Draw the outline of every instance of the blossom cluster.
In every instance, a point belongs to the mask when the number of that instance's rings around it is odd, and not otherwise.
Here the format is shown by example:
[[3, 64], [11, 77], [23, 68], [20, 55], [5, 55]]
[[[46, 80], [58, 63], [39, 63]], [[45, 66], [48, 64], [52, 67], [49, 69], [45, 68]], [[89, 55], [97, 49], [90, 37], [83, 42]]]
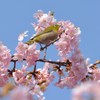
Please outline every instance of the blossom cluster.
[[[34, 15], [34, 16], [37, 20], [37, 22], [32, 24], [36, 33], [35, 35], [39, 34], [40, 33], [47, 28], [52, 25], [58, 25], [60, 26], [58, 31], [61, 33], [57, 38], [58, 40], [54, 42], [54, 45], [58, 51], [59, 60], [55, 61], [45, 59], [41, 59], [41, 48], [39, 51], [37, 48], [37, 43], [33, 43], [32, 45], [29, 45], [21, 41], [27, 36], [27, 31], [19, 35], [18, 40], [19, 40], [18, 44], [16, 48], [16, 51], [11, 57], [10, 50], [0, 42], [0, 87], [2, 87], [0, 94], [0, 98], [1, 98], [6, 95], [7, 96], [9, 96], [10, 100], [16, 100], [16, 98], [19, 100], [45, 100], [44, 93], [49, 85], [50, 85], [55, 78], [56, 77], [58, 77], [58, 81], [54, 85], [61, 88], [67, 87], [68, 88], [76, 88], [75, 92], [73, 94], [74, 99], [72, 100], [83, 100], [82, 97], [83, 92], [91, 93], [97, 95], [95, 93], [97, 90], [98, 92], [97, 96], [99, 97], [100, 91], [96, 88], [100, 88], [98, 84], [100, 83], [100, 69], [96, 68], [92, 68], [88, 62], [88, 61], [89, 60], [84, 58], [79, 47], [80, 39], [80, 32], [81, 34], [80, 28], [75, 26], [71, 21], [67, 21], [61, 20], [63, 21], [57, 21], [54, 17], [54, 13], [49, 11], [48, 13], [44, 13], [42, 10], [38, 10]], [[84, 85], [88, 88], [84, 89], [83, 90], [83, 85], [79, 87], [76, 86], [86, 81], [89, 80], [93, 82], [93, 84], [87, 83]], [[41, 64], [38, 66], [42, 68], [40, 68], [36, 67], [39, 61], [44, 62], [44, 66]], [[13, 62], [14, 64], [13, 68], [10, 68], [10, 62]], [[19, 63], [17, 62], [21, 62], [19, 66], [17, 67], [16, 63]], [[92, 89], [92, 93], [91, 88], [94, 84], [95, 87]], [[14, 85], [12, 86], [7, 85], [10, 83]], [[54, 72], [58, 74], [55, 76]], [[95, 99], [93, 100], [97, 100], [99, 99]], [[13, 82], [10, 81], [13, 80]], [[17, 97], [19, 96], [20, 98]]]
[[0, 44], [0, 65], [1, 67], [5, 67], [9, 66], [11, 58], [10, 50], [5, 46], [1, 43]]
[[42, 10], [38, 10], [37, 13], [34, 14], [34, 17], [37, 19], [38, 23], [33, 23], [34, 31], [35, 29], [36, 33], [38, 33], [42, 31], [46, 28], [51, 25], [53, 25], [57, 23], [56, 20], [53, 15], [53, 12], [49, 11], [48, 14], [44, 13]]
[[81, 85], [76, 87], [73, 91], [73, 97], [72, 95], [73, 100], [99, 100], [100, 98], [100, 84], [99, 84], [95, 82], [88, 82], [81, 84]]
[[19, 42], [17, 48], [16, 46], [16, 51], [18, 52], [15, 53], [13, 58], [14, 60], [23, 61], [23, 59], [25, 59], [27, 63], [27, 67], [28, 65], [29, 67], [33, 65], [35, 65], [35, 61], [39, 59], [40, 51], [38, 50], [36, 50], [36, 44], [34, 44], [30, 46], [29, 46], [26, 44], [22, 42]]
[[1, 43], [0, 44], [0, 87], [4, 86], [8, 81], [8, 76], [6, 75], [7, 73], [8, 66], [10, 65], [11, 57], [10, 51], [6, 46]]

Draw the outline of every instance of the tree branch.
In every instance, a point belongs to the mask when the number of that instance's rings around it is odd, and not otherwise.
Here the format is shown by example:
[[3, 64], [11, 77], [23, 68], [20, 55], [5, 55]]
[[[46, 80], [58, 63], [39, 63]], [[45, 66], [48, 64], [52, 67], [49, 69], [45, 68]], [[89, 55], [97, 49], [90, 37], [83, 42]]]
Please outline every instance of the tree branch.
[[[54, 61], [43, 59], [39, 59], [35, 61], [38, 62], [47, 62], [52, 64], [56, 64], [62, 66], [66, 66], [68, 63], [68, 65], [72, 63], [71, 61], [67, 60], [66, 62]], [[11, 62], [15, 62], [14, 63], [18, 61], [19, 60], [16, 60], [12, 59]], [[14, 57], [13, 55], [12, 58]], [[25, 60], [27, 59], [22, 59]]]
[[40, 59], [36, 61], [42, 62], [46, 62], [59, 65], [62, 66], [67, 66], [65, 65], [72, 63], [68, 60], [65, 62], [56, 61], [52, 61], [44, 59]]
[[96, 69], [98, 64], [100, 64], [100, 60], [98, 60], [88, 68], [95, 69]]

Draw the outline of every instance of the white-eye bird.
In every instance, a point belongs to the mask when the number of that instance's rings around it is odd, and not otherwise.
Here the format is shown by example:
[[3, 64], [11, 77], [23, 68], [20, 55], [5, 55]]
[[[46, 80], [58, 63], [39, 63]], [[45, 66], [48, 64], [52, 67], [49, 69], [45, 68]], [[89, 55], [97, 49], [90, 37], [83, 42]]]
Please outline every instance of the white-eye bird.
[[37, 35], [32, 38], [28, 41], [27, 40], [26, 44], [30, 45], [34, 43], [35, 42], [40, 43], [38, 44], [43, 44], [47, 45], [54, 41], [58, 38], [59, 34], [60, 34], [62, 33], [58, 31], [60, 27], [60, 25], [59, 25], [55, 24], [57, 25], [52, 25], [46, 28], [44, 31], [37, 33]]

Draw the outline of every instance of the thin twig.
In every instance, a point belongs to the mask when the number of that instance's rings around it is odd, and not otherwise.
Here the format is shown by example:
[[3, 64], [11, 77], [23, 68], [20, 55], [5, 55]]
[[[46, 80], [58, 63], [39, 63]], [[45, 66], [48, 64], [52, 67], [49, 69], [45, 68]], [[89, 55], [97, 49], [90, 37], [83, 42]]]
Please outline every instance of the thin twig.
[[35, 63], [33, 73], [37, 72], [36, 71], [36, 65]]
[[100, 64], [100, 60], [98, 60], [88, 68], [96, 69], [98, 67], [96, 65]]
[[9, 71], [8, 75], [11, 76], [12, 76], [12, 73], [15, 72], [16, 66], [16, 61], [13, 60], [14, 64], [13, 69], [12, 70], [8, 69], [8, 73]]
[[43, 47], [40, 48], [40, 51], [44, 50], [46, 48], [52, 44], [59, 40], [59, 38], [57, 38], [57, 39], [51, 42], [47, 45]]
[[44, 57], [42, 58], [46, 59], [47, 47], [44, 51]]
[[100, 60], [97, 60], [96, 63], [92, 64], [95, 65], [100, 64]]
[[14, 62], [13, 72], [14, 71], [15, 71], [16, 66], [16, 62]]

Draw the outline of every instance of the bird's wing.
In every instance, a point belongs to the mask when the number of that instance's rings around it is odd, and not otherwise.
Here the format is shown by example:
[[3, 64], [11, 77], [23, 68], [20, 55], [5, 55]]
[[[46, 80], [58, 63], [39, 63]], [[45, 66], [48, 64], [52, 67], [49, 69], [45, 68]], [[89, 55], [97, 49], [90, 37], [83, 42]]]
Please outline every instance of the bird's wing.
[[46, 34], [42, 34], [40, 37], [39, 35], [37, 39], [34, 40], [42, 44], [49, 44], [50, 42], [55, 40], [58, 36], [57, 32], [53, 31], [51, 31]]
[[44, 34], [48, 33], [52, 31], [54, 27], [54, 25], [53, 25], [49, 27], [48, 27], [42, 32], [36, 33], [38, 34], [31, 39], [33, 39], [43, 34]]

